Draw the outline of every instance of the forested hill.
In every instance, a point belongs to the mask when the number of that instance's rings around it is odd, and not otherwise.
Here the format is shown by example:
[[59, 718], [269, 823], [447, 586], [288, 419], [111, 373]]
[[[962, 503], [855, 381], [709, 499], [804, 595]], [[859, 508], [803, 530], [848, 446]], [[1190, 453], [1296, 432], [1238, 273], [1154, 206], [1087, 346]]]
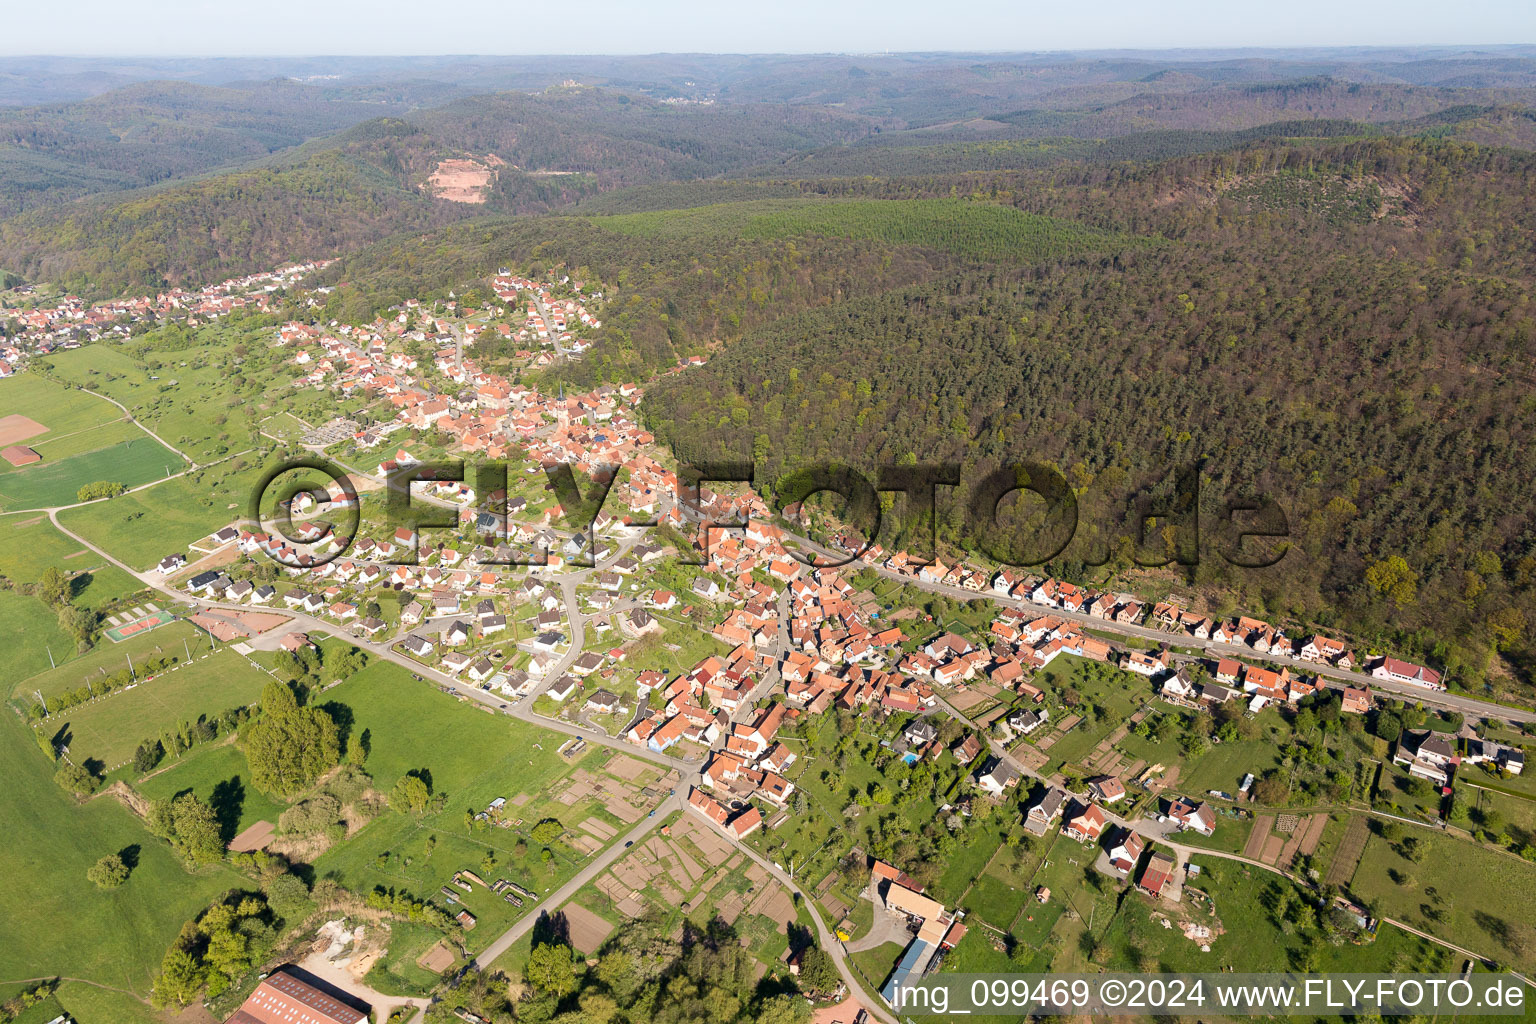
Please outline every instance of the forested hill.
[[233, 89], [172, 82], [140, 83], [80, 102], [0, 111], [0, 218], [31, 208], [56, 205], [93, 193], [137, 188], [223, 166], [249, 162], [367, 119], [404, 109], [394, 105], [325, 95], [321, 90], [280, 80]]
[[[555, 89], [538, 95], [510, 94], [473, 98], [399, 118], [372, 119], [301, 147], [289, 156], [256, 168], [205, 177], [200, 180], [28, 212], [0, 222], [0, 268], [97, 296], [130, 289], [208, 280], [296, 258], [334, 256], [398, 232], [413, 231], [497, 212], [525, 213], [551, 209], [600, 190], [650, 182], [718, 174], [862, 133], [864, 122], [831, 111], [761, 105], [676, 107], [605, 90]], [[439, 199], [427, 182], [445, 159], [474, 159], [494, 172], [480, 205]]]
[[[1496, 645], [1522, 651], [1536, 584], [1536, 538], [1529, 497], [1536, 480], [1533, 284], [1530, 162], [1451, 145], [1389, 141], [1243, 152], [1217, 159], [1177, 161], [1122, 178], [1016, 192], [1020, 204], [1123, 228], [1158, 229], [1161, 245], [1118, 248], [1111, 258], [1074, 258], [975, 272], [797, 314], [751, 331], [705, 365], [664, 380], [646, 398], [647, 422], [685, 458], [760, 458], [766, 480], [810, 461], [851, 460], [861, 465], [957, 459], [978, 472], [1001, 461], [1039, 460], [1057, 465], [1084, 494], [1085, 509], [1125, 507], [1124, 496], [1176, 466], [1204, 456], [1211, 500], [1257, 491], [1278, 497], [1288, 512], [1297, 548], [1273, 569], [1236, 571], [1204, 558], [1198, 578], [1217, 602], [1391, 638], [1476, 677]], [[1081, 560], [1101, 544], [1123, 568], [1130, 552], [1108, 526], [1089, 524], [1082, 541], [1051, 566], [1071, 576], [1099, 575]], [[1371, 568], [1404, 558], [1412, 585], [1396, 591]], [[968, 543], [958, 518], [941, 524], [950, 544]]]
[[[1130, 165], [1246, 146], [1263, 139], [1418, 136], [1518, 147], [1536, 145], [1536, 60], [1476, 61], [1451, 71], [1413, 65], [1400, 80], [1377, 66], [1242, 60], [1224, 63], [1098, 59], [993, 59], [969, 63], [935, 58], [837, 59], [814, 69], [797, 59], [700, 59], [697, 79], [687, 58], [638, 61], [637, 76], [598, 74], [610, 87], [564, 85], [463, 96], [464, 81], [547, 80], [550, 70], [499, 73], [477, 64], [421, 81], [374, 77], [316, 86], [280, 81], [234, 87], [147, 82], [72, 104], [0, 113], [0, 269], [93, 295], [193, 282], [299, 257], [331, 256], [385, 237], [486, 215], [551, 212], [603, 193], [648, 184], [754, 177], [799, 190], [807, 180], [850, 182], [880, 191], [888, 178], [942, 178], [960, 196], [968, 175], [994, 175], [1062, 167]], [[446, 160], [485, 176], [465, 195], [429, 185]], [[617, 206], [590, 212], [633, 212]]]
[[[1466, 682], [1505, 665], [1529, 673], [1529, 624], [1536, 616], [1536, 532], [1529, 495], [1536, 484], [1536, 302], [1535, 157], [1444, 141], [1375, 138], [1307, 142], [1261, 141], [1226, 152], [1141, 164], [1084, 164], [982, 174], [658, 186], [581, 205], [582, 211], [640, 206], [647, 212], [510, 219], [381, 243], [330, 268], [332, 314], [361, 318], [401, 300], [461, 289], [499, 265], [562, 266], [606, 289], [605, 329], [594, 351], [559, 372], [571, 382], [642, 378], [708, 352], [708, 364], [662, 377], [643, 403], [648, 423], [686, 459], [757, 458], [769, 487], [780, 472], [825, 459], [866, 465], [959, 459], [971, 480], [1002, 460], [1054, 463], [1083, 494], [1082, 540], [1049, 566], [1073, 579], [1101, 581], [1129, 563], [1126, 523], [1105, 516], [1175, 466], [1206, 458], [1207, 516], [1228, 497], [1269, 493], [1286, 508], [1295, 548], [1270, 570], [1235, 570], [1206, 549], [1193, 585], [1220, 610], [1239, 607], [1310, 627], [1343, 628], [1450, 667]], [[956, 517], [939, 525], [951, 553], [973, 541]]]

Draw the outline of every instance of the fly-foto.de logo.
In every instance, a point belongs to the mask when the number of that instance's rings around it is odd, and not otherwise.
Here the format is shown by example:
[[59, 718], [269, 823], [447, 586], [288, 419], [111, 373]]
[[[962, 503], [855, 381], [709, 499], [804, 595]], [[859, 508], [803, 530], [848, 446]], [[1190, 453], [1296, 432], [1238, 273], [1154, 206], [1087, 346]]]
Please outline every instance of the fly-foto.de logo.
[[[668, 525], [688, 535], [700, 553], [680, 552], [682, 561], [705, 565], [719, 531], [747, 529], [753, 519], [742, 503], [726, 501], [708, 485], [754, 486], [772, 495], [761, 511], [791, 528], [808, 523], [810, 500], [835, 510], [836, 531], [820, 550], [790, 550], [792, 557], [811, 567], [836, 567], [862, 557], [885, 536], [899, 537], [911, 563], [933, 562], [942, 533], [999, 565], [1023, 567], [1046, 564], [1070, 549], [1084, 520], [1102, 525], [1073, 557], [1086, 566], [1104, 564], [1115, 541], [1127, 546], [1138, 566], [1194, 566], [1211, 551], [1235, 567], [1263, 568], [1277, 563], [1288, 552], [1289, 523], [1278, 500], [1248, 493], [1213, 500], [1202, 492], [1202, 463], [1186, 464], [1156, 477], [1152, 485], [1108, 501], [1090, 501], [1051, 464], [1014, 463], [968, 474], [956, 463], [894, 465], [869, 472], [843, 464], [824, 463], [793, 470], [764, 485], [754, 463], [734, 461], [679, 465], [672, 493], [660, 495], [645, 515], [625, 514], [621, 525], [636, 531]], [[573, 564], [593, 565], [594, 533], [620, 475], [616, 467], [580, 477], [569, 463], [543, 465], [544, 484], [557, 500], [559, 528], [541, 523], [532, 540], [513, 541], [514, 520], [508, 501], [511, 463], [441, 460], [397, 466], [386, 475], [369, 519], [387, 534], [378, 559], [393, 564], [418, 564], [423, 530], [471, 535], [488, 550], [476, 556], [480, 565], [548, 565], [556, 545]], [[362, 502], [351, 474], [322, 457], [304, 456], [270, 468], [252, 492], [247, 517], [273, 531], [256, 548], [289, 568], [317, 568], [352, 551], [363, 523]], [[418, 492], [416, 485], [458, 484], [455, 502]]]

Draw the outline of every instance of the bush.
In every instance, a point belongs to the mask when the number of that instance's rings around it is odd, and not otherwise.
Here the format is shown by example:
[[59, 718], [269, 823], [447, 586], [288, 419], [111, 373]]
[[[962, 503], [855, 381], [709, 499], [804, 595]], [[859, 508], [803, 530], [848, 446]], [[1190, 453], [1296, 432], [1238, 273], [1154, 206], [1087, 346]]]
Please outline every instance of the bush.
[[65, 761], [55, 774], [55, 781], [67, 791], [83, 796], [93, 794], [101, 781], [81, 766]]

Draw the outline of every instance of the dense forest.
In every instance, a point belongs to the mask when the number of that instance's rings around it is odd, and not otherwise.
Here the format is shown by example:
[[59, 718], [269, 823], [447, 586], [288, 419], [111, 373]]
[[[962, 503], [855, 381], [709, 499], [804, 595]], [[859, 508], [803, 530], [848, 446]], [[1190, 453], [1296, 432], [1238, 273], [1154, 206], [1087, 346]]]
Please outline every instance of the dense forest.
[[[0, 222], [5, 269], [93, 295], [215, 279], [293, 259], [330, 257], [402, 231], [415, 231], [496, 211], [527, 214], [565, 205], [597, 191], [648, 182], [717, 174], [862, 133], [862, 123], [817, 109], [756, 106], [674, 107], [605, 90], [555, 89], [536, 96], [512, 94], [473, 98], [401, 118], [376, 118], [303, 145], [263, 166], [155, 189], [32, 210]], [[441, 158], [495, 156], [502, 164], [484, 207], [454, 203], [428, 195], [423, 186]], [[86, 165], [79, 174], [103, 174]]]
[[[1536, 545], [1527, 498], [1536, 482], [1536, 409], [1529, 361], [1536, 328], [1530, 293], [1530, 161], [1452, 145], [1379, 140], [1330, 146], [1266, 148], [1161, 165], [1109, 183], [1014, 191], [1018, 203], [1125, 229], [1158, 230], [1166, 244], [1101, 256], [974, 271], [781, 319], [728, 346], [706, 366], [663, 381], [646, 399], [647, 421], [687, 459], [757, 458], [764, 484], [802, 465], [831, 460], [863, 466], [957, 460], [974, 479], [1002, 462], [1037, 461], [1056, 467], [1081, 495], [1083, 529], [1050, 568], [1087, 579], [1132, 567], [1127, 499], [1198, 459], [1211, 502], [1259, 493], [1276, 497], [1288, 514], [1295, 549], [1273, 569], [1239, 570], [1205, 557], [1190, 580], [1249, 609], [1296, 621], [1345, 626], [1446, 662], [1465, 685], [1481, 683], [1496, 647], [1519, 657], [1536, 585]], [[952, 546], [968, 547], [960, 496], [938, 526]], [[1473, 225], [1503, 224], [1499, 240]]]

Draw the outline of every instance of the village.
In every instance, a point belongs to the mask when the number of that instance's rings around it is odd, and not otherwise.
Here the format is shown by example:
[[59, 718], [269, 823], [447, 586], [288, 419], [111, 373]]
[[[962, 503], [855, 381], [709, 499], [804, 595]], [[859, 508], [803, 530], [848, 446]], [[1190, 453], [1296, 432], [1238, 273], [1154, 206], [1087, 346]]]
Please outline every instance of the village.
[[[241, 556], [224, 567], [189, 573], [186, 553], [168, 552], [158, 571], [207, 608], [200, 623], [226, 642], [254, 635], [230, 606], [279, 611], [315, 628], [284, 634], [283, 649], [297, 651], [317, 632], [340, 632], [415, 663], [443, 689], [475, 688], [500, 708], [627, 743], [685, 766], [687, 813], [785, 870], [832, 862], [836, 838], [809, 854], [787, 839], [804, 811], [813, 722], [847, 714], [873, 729], [903, 775], [941, 762], [957, 781], [937, 814], [976, 817], [981, 802], [1010, 809], [1025, 834], [1084, 845], [1104, 876], [1177, 905], [1215, 835], [1219, 853], [1282, 869], [1311, 857], [1326, 832], [1321, 816], [1233, 843], [1230, 833], [1247, 827], [1265, 770], [1258, 761], [1199, 790], [1179, 785], [1166, 763], [1098, 756], [1131, 742], [1092, 728], [1076, 691], [1088, 680], [1110, 689], [1138, 730], [1164, 719], [1201, 735], [1203, 749], [1241, 746], [1234, 722], [1289, 722], [1314, 707], [1362, 721], [1430, 706], [1448, 720], [1455, 708], [1437, 671], [1319, 634], [1293, 635], [1259, 618], [1203, 616], [1172, 599], [1153, 602], [1004, 568], [925, 560], [836, 536], [825, 546], [799, 534], [809, 521], [796, 506], [776, 516], [752, 490], [686, 492], [638, 414], [645, 388], [633, 383], [556, 396], [480, 368], [472, 352], [487, 331], [513, 345], [517, 362], [533, 367], [581, 353], [580, 328], [597, 324], [574, 283], [559, 301], [546, 286], [504, 272], [495, 280], [513, 323], [464, 309], [436, 318], [414, 303], [364, 329], [286, 323], [275, 343], [294, 349], [295, 385], [365, 396], [387, 414], [367, 426], [337, 421], [305, 441], [349, 470], [357, 501], [337, 482], [300, 492], [262, 523], [234, 522], [201, 542]], [[966, 931], [963, 909], [939, 902], [902, 866], [872, 858], [860, 897], [911, 928], [895, 966], [869, 982], [887, 988], [938, 968]], [[1519, 746], [1431, 728], [1392, 737], [1392, 767], [1436, 786], [1432, 821], [1451, 803], [1455, 774], [1479, 765], [1508, 778], [1524, 767]], [[449, 512], [454, 525], [428, 534], [387, 522], [379, 490], [394, 475], [444, 457], [504, 460], [511, 468], [483, 494], [472, 478], [418, 483], [419, 499]], [[560, 465], [578, 471], [609, 498], [589, 526], [570, 520], [549, 470]], [[965, 611], [942, 621], [920, 603], [937, 595]], [[1052, 904], [1051, 887], [1040, 883], [1018, 897], [1034, 907]], [[1339, 894], [1337, 904], [1372, 929], [1370, 914]], [[428, 366], [408, 352], [412, 342], [432, 350]], [[1077, 757], [1051, 754], [1087, 742]]]

